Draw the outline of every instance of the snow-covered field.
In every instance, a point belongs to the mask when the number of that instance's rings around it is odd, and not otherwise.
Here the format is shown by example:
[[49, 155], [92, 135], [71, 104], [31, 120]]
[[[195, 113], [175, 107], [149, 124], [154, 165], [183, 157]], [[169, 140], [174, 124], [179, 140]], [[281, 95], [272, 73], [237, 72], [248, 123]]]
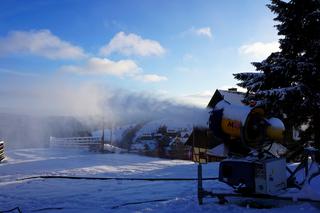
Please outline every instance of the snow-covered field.
[[[204, 205], [198, 206], [197, 197], [196, 181], [173, 182], [163, 181], [157, 182], [118, 180], [79, 180], [57, 179], [34, 179], [17, 181], [18, 178], [40, 175], [59, 175], [101, 177], [138, 177], [167, 178], [171, 177], [196, 178], [197, 174], [197, 168], [195, 164], [187, 161], [159, 159], [127, 154], [106, 154], [90, 153], [84, 150], [35, 149], [26, 149], [8, 151], [6, 161], [0, 165], [0, 212], [18, 206], [24, 212], [153, 212], [273, 212], [320, 212], [320, 208], [308, 203], [272, 203], [276, 207], [269, 209], [256, 209], [243, 207], [235, 203], [224, 205], [219, 205], [216, 199], [208, 198], [204, 200]], [[204, 177], [217, 177], [218, 163], [204, 165]], [[226, 189], [226, 186], [215, 181], [205, 181], [204, 188]]]

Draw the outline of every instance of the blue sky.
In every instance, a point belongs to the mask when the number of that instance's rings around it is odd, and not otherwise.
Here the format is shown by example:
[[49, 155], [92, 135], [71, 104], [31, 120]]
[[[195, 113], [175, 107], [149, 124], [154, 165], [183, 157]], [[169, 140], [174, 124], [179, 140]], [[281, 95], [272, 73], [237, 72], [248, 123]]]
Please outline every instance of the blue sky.
[[270, 1], [262, 0], [257, 1], [247, 0], [203, 1], [163, 0], [111, 0], [107, 1], [97, 0], [66, 0], [62, 1], [48, 0], [31, 1], [15, 0], [1, 0], [0, 8], [0, 95], [12, 90], [24, 90], [19, 82], [29, 82], [28, 85], [43, 79], [47, 82], [56, 78], [65, 80], [74, 85], [86, 82], [96, 82], [112, 88], [118, 88], [135, 92], [147, 92], [185, 100], [200, 105], [206, 103], [215, 89], [234, 86], [236, 82], [231, 73], [253, 71], [250, 61], [259, 61], [278, 49], [278, 39], [273, 20], [274, 16], [265, 5]]

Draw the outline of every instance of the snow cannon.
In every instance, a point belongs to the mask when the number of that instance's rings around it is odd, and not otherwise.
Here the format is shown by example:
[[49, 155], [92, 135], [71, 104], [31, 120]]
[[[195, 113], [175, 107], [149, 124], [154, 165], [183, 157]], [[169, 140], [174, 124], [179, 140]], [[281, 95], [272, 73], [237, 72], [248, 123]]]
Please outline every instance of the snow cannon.
[[272, 117], [271, 119], [266, 117], [264, 109], [260, 107], [253, 107], [245, 105], [240, 105], [232, 104], [224, 100], [220, 100], [214, 107], [210, 115], [209, 122], [209, 127], [215, 137], [221, 138], [223, 142], [227, 144], [235, 140], [240, 141], [244, 146], [251, 147], [256, 147], [261, 145], [266, 141], [281, 141], [283, 138], [283, 134], [285, 129], [283, 123], [280, 119]]

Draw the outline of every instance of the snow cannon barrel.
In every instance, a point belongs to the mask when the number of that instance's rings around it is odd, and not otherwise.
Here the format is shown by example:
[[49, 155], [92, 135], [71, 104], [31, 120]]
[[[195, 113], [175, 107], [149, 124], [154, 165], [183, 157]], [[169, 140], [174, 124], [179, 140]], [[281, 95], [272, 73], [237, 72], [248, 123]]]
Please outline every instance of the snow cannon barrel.
[[231, 104], [224, 100], [220, 100], [222, 101], [218, 102], [211, 113], [209, 120], [209, 127], [215, 136], [222, 139], [223, 141], [227, 141], [231, 139], [239, 139], [248, 146], [253, 146], [261, 143], [266, 140], [270, 140], [281, 141], [283, 138], [283, 133], [285, 129], [283, 124], [281, 120], [277, 118], [266, 118], [265, 113], [263, 109], [259, 107], [252, 107], [244, 105], [237, 105]]

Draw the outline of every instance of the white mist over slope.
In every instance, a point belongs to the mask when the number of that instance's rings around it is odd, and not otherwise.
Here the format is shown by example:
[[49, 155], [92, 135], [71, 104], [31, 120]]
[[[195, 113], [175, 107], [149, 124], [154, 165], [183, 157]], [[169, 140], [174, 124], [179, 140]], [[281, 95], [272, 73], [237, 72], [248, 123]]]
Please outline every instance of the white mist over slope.
[[48, 116], [89, 116], [99, 114], [101, 114], [101, 109], [100, 104], [102, 101], [103, 95], [94, 84], [90, 83], [75, 84], [64, 80], [56, 78], [57, 79], [37, 79], [29, 81], [12, 80], [11, 82], [5, 82], [0, 87], [1, 90], [0, 97], [2, 101], [1, 110], [12, 113], [21, 114]]
[[119, 122], [130, 122], [150, 120], [166, 117], [174, 118], [191, 121], [193, 120], [197, 123], [202, 123], [201, 118], [204, 112], [201, 108], [190, 105], [179, 103], [172, 99], [165, 98], [157, 94], [149, 92], [131, 92], [126, 90], [113, 88], [103, 85], [91, 82], [87, 83], [72, 83], [65, 80], [56, 78], [57, 79], [27, 81], [23, 82], [19, 81], [4, 84], [0, 86], [0, 95], [1, 103], [0, 111], [18, 114], [24, 114], [40, 116], [71, 116], [73, 117], [91, 119], [95, 117], [116, 123]]
[[[120, 125], [131, 123], [136, 123], [166, 118], [180, 121], [202, 126], [206, 125], [208, 118], [208, 112], [204, 109], [189, 105], [179, 103], [172, 99], [167, 99], [157, 94], [149, 92], [131, 92], [126, 90], [113, 88], [93, 82], [78, 82], [70, 81], [56, 77], [51, 79], [35, 78], [27, 78], [23, 81], [19, 78], [0, 82], [0, 115], [4, 113], [7, 116], [0, 116], [0, 138], [3, 138], [9, 142], [15, 137], [15, 143], [20, 144], [30, 143], [39, 145], [41, 142], [34, 143], [33, 140], [48, 140], [49, 134], [53, 134], [51, 130], [52, 126], [46, 124], [51, 121], [51, 117], [69, 117], [78, 121], [86, 127], [93, 128], [101, 128], [103, 120], [107, 124]], [[23, 120], [23, 126], [17, 117], [13, 123], [9, 115], [28, 115], [28, 119]], [[68, 122], [58, 122], [59, 129], [66, 129], [73, 125], [76, 129], [78, 125], [71, 124]], [[70, 129], [70, 137], [77, 131]], [[37, 120], [37, 125], [33, 127], [33, 120]], [[57, 135], [66, 136], [65, 133]], [[43, 141], [44, 144], [49, 141]]]

